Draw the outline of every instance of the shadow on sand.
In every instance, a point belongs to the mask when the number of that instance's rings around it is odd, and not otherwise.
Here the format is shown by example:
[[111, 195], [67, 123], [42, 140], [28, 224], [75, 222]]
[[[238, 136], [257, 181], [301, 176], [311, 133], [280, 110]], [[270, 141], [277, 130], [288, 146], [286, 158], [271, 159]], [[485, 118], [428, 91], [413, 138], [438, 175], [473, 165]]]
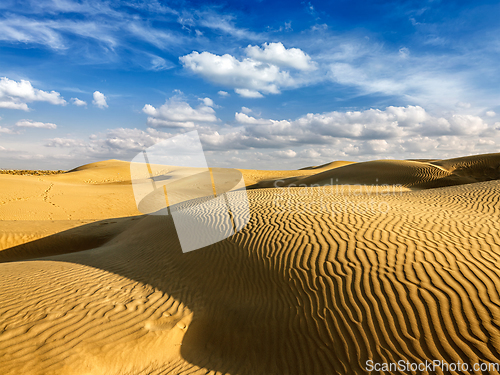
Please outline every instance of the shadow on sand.
[[[8, 249], [0, 252], [0, 262], [26, 260], [31, 261], [40, 260], [70, 262], [101, 269], [154, 287], [181, 302], [193, 312], [193, 318], [183, 339], [181, 354], [184, 359], [191, 363], [209, 370], [245, 375], [266, 374], [327, 374], [342, 370], [339, 361], [349, 361], [344, 352], [337, 356], [326, 320], [307, 319], [305, 315], [316, 314], [326, 306], [311, 300], [302, 286], [312, 283], [313, 275], [306, 272], [292, 274], [289, 268], [265, 255], [270, 251], [279, 251], [283, 244], [263, 244], [261, 237], [250, 234], [263, 225], [254, 216], [243, 231], [216, 244], [188, 253], [182, 253], [171, 216], [139, 216], [105, 220], [89, 224]], [[265, 246], [277, 246], [274, 250]], [[40, 254], [48, 255], [40, 259]]]

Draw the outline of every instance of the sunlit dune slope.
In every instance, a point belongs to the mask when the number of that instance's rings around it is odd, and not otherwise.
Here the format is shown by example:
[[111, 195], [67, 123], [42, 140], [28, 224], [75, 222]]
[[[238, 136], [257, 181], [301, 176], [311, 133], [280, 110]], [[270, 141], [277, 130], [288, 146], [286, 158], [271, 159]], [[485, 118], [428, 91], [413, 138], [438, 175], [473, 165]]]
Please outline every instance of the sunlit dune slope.
[[140, 214], [136, 207], [134, 197], [131, 193], [129, 163], [115, 160], [90, 164], [62, 174], [32, 176], [0, 174], [0, 250], [98, 220], [110, 218], [132, 216]]
[[317, 166], [312, 166], [299, 169], [302, 170], [314, 170], [316, 171], [330, 169], [335, 168], [346, 165], [352, 164], [355, 162], [347, 161], [333, 161], [335, 162], [331, 162]]
[[381, 160], [348, 164], [316, 173], [309, 176], [303, 176], [287, 178], [271, 179], [255, 184], [252, 188], [293, 186], [332, 185], [360, 184], [365, 185], [380, 185], [385, 184], [394, 185], [399, 184], [407, 188], [432, 188], [464, 184], [485, 181], [500, 179], [500, 154], [496, 153], [443, 160], [416, 161], [404, 160]]
[[[132, 189], [132, 179], [129, 162], [117, 160], [109, 160], [81, 166], [65, 173], [49, 175], [28, 175], [0, 174], [0, 219], [3, 223], [0, 227], [0, 250], [43, 237], [98, 220], [139, 215]], [[177, 187], [184, 191], [185, 200], [198, 195], [200, 183], [197, 176], [191, 176], [193, 170], [172, 166], [153, 165], [154, 177], [162, 177], [180, 180]], [[235, 170], [214, 167], [215, 172], [224, 175], [238, 171], [247, 185], [254, 184], [265, 179], [287, 178], [312, 174], [314, 171], [281, 171]], [[149, 179], [148, 176], [132, 176], [136, 178], [141, 177]], [[31, 173], [36, 171], [23, 171], [23, 173]]]

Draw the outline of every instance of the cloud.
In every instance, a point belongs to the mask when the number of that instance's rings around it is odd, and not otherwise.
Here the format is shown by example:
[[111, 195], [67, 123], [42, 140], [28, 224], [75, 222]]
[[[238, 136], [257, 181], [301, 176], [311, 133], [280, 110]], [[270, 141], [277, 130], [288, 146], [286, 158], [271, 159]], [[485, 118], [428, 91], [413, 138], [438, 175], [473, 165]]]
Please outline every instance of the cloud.
[[454, 108], [458, 103], [482, 102], [484, 106], [494, 106], [491, 94], [487, 94], [486, 87], [493, 84], [484, 82], [484, 78], [493, 67], [489, 67], [490, 61], [486, 60], [481, 65], [483, 77], [479, 73], [479, 65], [471, 61], [478, 61], [478, 56], [468, 53], [422, 53], [417, 49], [411, 51], [405, 47], [395, 50], [387, 48], [383, 41], [378, 42], [376, 37], [364, 38], [350, 34], [335, 34], [329, 31], [322, 31], [315, 42], [312, 33], [304, 36], [309, 43], [308, 50], [312, 59], [318, 63], [317, 80], [321, 79], [324, 84], [328, 81], [335, 82], [337, 90], [348, 95], [349, 99], [365, 95], [379, 96], [386, 103], [391, 99], [391, 103], [419, 105], [432, 109]]
[[210, 43], [210, 38], [203, 35], [223, 34], [226, 39], [261, 40], [261, 34], [237, 27], [235, 16], [206, 9], [202, 11], [190, 9], [186, 4], [177, 4], [180, 9], [175, 10], [155, 2], [146, 4], [142, 1], [113, 2], [75, 1], [69, 0], [44, 2], [43, 7], [38, 1], [26, 0], [16, 6], [10, 2], [0, 4], [0, 40], [15, 45], [22, 44], [31, 47], [44, 47], [58, 53], [75, 56], [79, 62], [83, 60], [102, 63], [116, 63], [118, 58], [142, 67], [147, 70], [160, 71], [173, 68], [173, 64], [161, 57], [151, 54], [150, 46], [170, 52], [175, 48], [186, 52], [185, 47], [191, 43]]
[[[391, 45], [368, 31], [339, 30], [327, 25], [316, 25], [306, 30], [284, 35], [275, 31], [258, 33], [238, 26], [242, 23], [251, 24], [234, 15], [222, 13], [228, 9], [204, 7], [200, 10], [190, 9], [187, 3], [177, 3], [178, 9], [174, 10], [157, 3], [148, 4], [144, 1], [111, 2], [79, 1], [51, 1], [39, 2], [32, 0], [15, 7], [13, 2], [3, 2], [0, 18], [0, 39], [13, 46], [45, 47], [81, 62], [131, 62], [146, 69], [159, 71], [173, 67], [170, 62], [151, 52], [160, 49], [169, 53], [165, 56], [181, 56], [194, 50], [207, 51], [221, 55], [242, 45], [243, 57], [230, 52], [242, 64], [245, 57], [257, 63], [254, 69], [256, 74], [248, 76], [248, 84], [225, 82], [211, 73], [193, 72], [208, 80], [240, 91], [247, 96], [265, 95], [308, 84], [311, 80], [325, 82], [332, 81], [339, 84], [335, 89], [346, 87], [349, 95], [381, 94], [398, 96], [396, 104], [417, 104], [442, 103], [438, 98], [453, 107], [457, 101], [486, 103], [478, 99], [477, 95], [493, 99], [491, 92], [486, 95], [486, 88], [494, 89], [498, 84], [495, 75], [497, 42], [487, 34], [496, 35], [486, 23], [468, 38], [467, 43], [457, 42], [442, 48], [422, 49], [430, 39], [450, 39], [448, 33], [463, 29], [450, 24], [456, 22], [454, 17], [431, 24], [420, 22], [410, 46], [386, 47]], [[280, 72], [289, 70], [291, 80], [272, 79], [250, 83], [265, 65], [278, 67]], [[286, 36], [286, 42], [262, 42]], [[267, 91], [261, 88], [274, 84], [273, 90]], [[411, 14], [412, 19], [422, 21], [416, 14]], [[339, 92], [338, 99], [343, 97], [344, 92]], [[423, 39], [423, 30], [427, 30]]]
[[330, 76], [333, 81], [346, 86], [354, 86], [359, 88], [365, 93], [382, 93], [392, 95], [406, 91], [405, 82], [395, 80], [387, 75], [382, 74], [357, 67], [352, 64], [341, 62], [335, 62], [330, 65]]
[[[0, 126], [0, 134], [18, 134], [11, 128], [7, 128]], [[5, 148], [0, 148], [1, 149], [5, 150]], [[2, 120], [2, 117], [0, 117], [0, 120]]]
[[296, 87], [307, 83], [311, 79], [303, 75], [292, 76], [290, 72], [281, 68], [292, 68], [305, 73], [316, 69], [316, 65], [307, 54], [297, 48], [286, 49], [281, 43], [264, 43], [262, 47], [249, 45], [245, 50], [247, 57], [240, 60], [230, 54], [218, 55], [207, 52], [200, 52], [195, 51], [179, 58], [185, 68], [213, 83], [233, 88], [238, 95], [249, 98], [259, 98], [266, 94], [279, 94], [282, 89]]
[[236, 93], [245, 98], [262, 98], [264, 97], [259, 91], [246, 89], [245, 88], [243, 89], [236, 88], [235, 91]]
[[101, 109], [108, 108], [108, 105], [106, 101], [106, 96], [100, 92], [99, 91], [95, 91], [93, 94], [93, 104]]
[[24, 80], [19, 81], [11, 80], [6, 77], [0, 77], [0, 108], [17, 109], [27, 111], [29, 110], [27, 103], [38, 101], [47, 102], [56, 105], [65, 105], [66, 101], [60, 96], [60, 93], [54, 91], [48, 92], [42, 90], [36, 89], [32, 86], [30, 81]]
[[24, 120], [21, 120], [17, 121], [15, 125], [18, 127], [25, 128], [35, 128], [52, 129], [52, 130], [57, 128], [56, 124], [51, 123], [35, 122], [37, 121], [22, 119]]
[[214, 103], [213, 100], [207, 97], [206, 98], [202, 98], [198, 99], [201, 100], [205, 106], [210, 107], [214, 107]]
[[481, 118], [477, 116], [467, 115], [461, 115], [455, 114], [448, 120], [450, 124], [449, 129], [449, 133], [456, 135], [472, 135], [479, 134], [487, 129], [488, 125]]
[[1, 127], [0, 125], [0, 134], [15, 134], [17, 133], [10, 128]]
[[405, 47], [403, 47], [399, 49], [399, 56], [403, 59], [407, 59], [409, 57], [410, 53], [409, 49]]
[[220, 90], [222, 91], [218, 91], [218, 95], [220, 95], [222, 97], [228, 97], [231, 95], [228, 92], [224, 91]]
[[288, 67], [300, 70], [313, 70], [317, 69], [317, 64], [312, 61], [311, 57], [298, 48], [294, 48], [286, 49], [280, 41], [279, 43], [266, 43], [262, 44], [262, 47], [250, 45], [245, 49], [247, 56], [257, 61], [269, 63], [281, 67]]
[[179, 44], [183, 38], [180, 37], [172, 32], [154, 29], [146, 25], [140, 23], [136, 21], [131, 21], [127, 28], [132, 35], [149, 43], [160, 49], [166, 49], [166, 47]]
[[471, 107], [471, 104], [466, 102], [457, 102], [456, 105], [456, 107], [460, 108], [467, 109]]
[[245, 114], [249, 114], [253, 112], [252, 109], [243, 106], [241, 109], [241, 111]]
[[299, 154], [300, 157], [314, 159], [321, 157], [321, 153], [318, 150], [314, 149], [303, 149]]
[[241, 94], [248, 93], [252, 95], [261, 95], [259, 91], [276, 94], [280, 92], [279, 86], [284, 86], [291, 85], [293, 81], [288, 72], [282, 71], [277, 66], [266, 64], [247, 58], [241, 61], [228, 54], [220, 56], [207, 52], [199, 53], [195, 51], [190, 54], [179, 58], [184, 67], [212, 82], [237, 89]]
[[[183, 36], [175, 32], [167, 32], [151, 25], [149, 20], [159, 18], [165, 19], [165, 15], [159, 14], [150, 7], [146, 11], [148, 21], [138, 18], [135, 14], [119, 9], [120, 5], [113, 9], [111, 4], [92, 2], [53, 1], [42, 7], [35, 1], [29, 1], [25, 8], [18, 7], [10, 13], [5, 13], [7, 17], [0, 17], [0, 40], [12, 43], [35, 44], [43, 46], [60, 53], [64, 53], [70, 49], [90, 60], [103, 59], [114, 60], [105, 56], [112, 52], [116, 52], [119, 47], [133, 47], [128, 50], [139, 55], [145, 52], [136, 49], [137, 43], [133, 46], [133, 41], [139, 39], [164, 50], [167, 46], [178, 45], [184, 40]], [[151, 62], [151, 69], [163, 70], [168, 66], [163, 59], [154, 56]], [[79, 39], [79, 43], [74, 43], [75, 38]], [[73, 16], [78, 13], [78, 17]], [[144, 14], [143, 10], [139, 13]]]
[[[429, 139], [429, 137], [485, 137], [496, 130], [478, 116], [455, 114], [444, 117], [436, 117], [429, 114], [421, 107], [417, 106], [397, 107], [391, 106], [384, 110], [374, 109], [342, 112], [336, 111], [324, 113], [310, 113], [293, 120], [277, 120], [251, 117], [247, 114], [235, 112], [235, 121], [242, 126], [241, 130], [222, 134], [215, 131], [202, 134], [202, 138], [210, 149], [218, 150], [231, 149], [266, 148], [283, 148], [310, 144], [323, 145], [333, 145], [340, 139], [362, 142], [363, 148], [349, 151], [357, 154], [361, 152], [382, 153], [388, 153], [392, 150], [399, 150], [394, 145], [402, 140]], [[390, 142], [393, 146], [389, 147]]]
[[430, 106], [451, 107], [457, 98], [467, 97], [465, 76], [458, 74], [451, 74], [452, 68], [446, 70], [443, 66], [447, 64], [440, 62], [435, 58], [425, 58], [399, 59], [399, 64], [395, 64], [394, 56], [374, 53], [373, 56], [367, 55], [362, 58], [357, 57], [354, 61], [336, 61], [329, 64], [329, 72], [325, 73], [332, 81], [344, 86], [357, 88], [358, 95], [378, 94], [376, 95], [395, 96], [398, 100], [415, 104]]
[[87, 106], [87, 103], [84, 101], [77, 98], [71, 98], [71, 101], [73, 105], [80, 106]]
[[174, 67], [172, 63], [168, 62], [164, 59], [160, 57], [155, 55], [151, 55], [151, 65], [150, 70], [157, 71], [161, 71], [171, 69]]
[[497, 114], [493, 111], [487, 111], [486, 114], [488, 117], [495, 117], [496, 115]]
[[[59, 17], [55, 20], [53, 13], [48, 16], [46, 9], [40, 9], [39, 13], [22, 16], [17, 14], [10, 14], [5, 18], [0, 18], [0, 40], [13, 43], [35, 44], [47, 47], [59, 53], [63, 53], [74, 46], [71, 40], [76, 37], [80, 39], [81, 43], [86, 43], [89, 47], [93, 41], [100, 50], [113, 50], [119, 43], [120, 35], [116, 33], [117, 29], [124, 29], [131, 24], [123, 19], [128, 17], [125, 13], [119, 19], [116, 13], [110, 12], [106, 15], [102, 13], [99, 18], [97, 11], [93, 14], [87, 13], [82, 9], [60, 11]], [[67, 13], [80, 13], [80, 19], [65, 17]], [[33, 2], [29, 6], [34, 6]]]
[[98, 139], [93, 146], [95, 150], [99, 150], [99, 146], [102, 150], [99, 152], [111, 151], [121, 153], [127, 153], [133, 151], [137, 152], [153, 145], [163, 138], [159, 136], [160, 133], [154, 131], [154, 129], [149, 129], [146, 131], [135, 129], [120, 128], [108, 130], [105, 139]]
[[[245, 124], [262, 124], [260, 125], [272, 124], [274, 120], [264, 119], [257, 119], [244, 113], [235, 112], [235, 119], [238, 123]], [[241, 109], [245, 108], [247, 107], [241, 107], [243, 108]]]
[[274, 157], [283, 158], [292, 158], [296, 157], [297, 153], [293, 150], [290, 149], [286, 150], [281, 150], [272, 152], [270, 155]]
[[147, 120], [148, 125], [152, 127], [186, 128], [191, 128], [201, 123], [213, 123], [219, 121], [212, 106], [213, 106], [213, 101], [208, 98], [202, 99], [202, 103], [196, 108], [192, 108], [187, 102], [183, 101], [177, 97], [169, 98], [161, 107], [156, 108], [149, 104], [146, 104], [143, 108], [143, 112], [149, 116]]
[[196, 24], [209, 29], [212, 31], [217, 31], [229, 35], [234, 38], [239, 39], [255, 40], [261, 38], [260, 34], [242, 28], [238, 28], [234, 23], [234, 17], [230, 15], [216, 13], [213, 11], [197, 11], [190, 17], [186, 17], [183, 19], [192, 25]]
[[82, 160], [120, 158], [126, 160], [131, 158], [138, 152], [147, 148], [164, 139], [172, 136], [171, 134], [162, 132], [149, 128], [145, 130], [126, 128], [114, 128], [104, 132], [91, 135], [88, 140], [68, 138], [53, 138], [46, 141], [44, 146], [52, 149], [50, 155], [63, 153], [68, 149], [67, 158]]
[[45, 145], [46, 147], [65, 148], [70, 148], [84, 157], [114, 158], [118, 156], [124, 159], [131, 158], [134, 154], [147, 148], [157, 143], [163, 139], [171, 137], [172, 134], [159, 131], [155, 129], [149, 128], [144, 131], [136, 128], [117, 128], [113, 129], [109, 129], [105, 132], [91, 135], [87, 141], [68, 138], [58, 138], [50, 139]]
[[168, 14], [179, 15], [178, 11], [171, 8], [163, 5], [157, 0], [142, 0], [132, 3], [128, 3], [126, 5], [137, 9], [144, 10], [157, 14]]
[[291, 120], [277, 120], [253, 117], [242, 112], [235, 113], [236, 127], [231, 128], [220, 124], [213, 109], [202, 102], [198, 107], [194, 108], [176, 96], [157, 109], [149, 104], [144, 106], [143, 112], [148, 115], [148, 124], [167, 129], [163, 131], [150, 127], [145, 130], [124, 128], [110, 129], [105, 132], [92, 135], [88, 141], [68, 138], [52, 138], [44, 146], [71, 151], [71, 157], [78, 155], [83, 160], [99, 158], [131, 158], [138, 152], [164, 139], [178, 134], [179, 128], [194, 127], [198, 129], [209, 164], [220, 166], [260, 167], [269, 169], [271, 160], [280, 160], [273, 163], [273, 168], [294, 168], [325, 163], [334, 160], [365, 160], [396, 157], [405, 158], [451, 157], [468, 154], [495, 152], [495, 146], [500, 140], [500, 131], [495, 129], [500, 123], [490, 124], [478, 116], [458, 114], [448, 114], [442, 117], [434, 116], [419, 106], [393, 107], [360, 111], [310, 113]]
[[48, 141], [45, 145], [47, 147], [59, 147], [66, 148], [83, 147], [85, 146], [84, 142], [78, 140], [66, 138], [53, 138]]
[[10, 17], [0, 21], [0, 40], [15, 42], [41, 44], [57, 50], [64, 49], [65, 47], [63, 40], [60, 34], [50, 26], [50, 23], [37, 21], [24, 17]]

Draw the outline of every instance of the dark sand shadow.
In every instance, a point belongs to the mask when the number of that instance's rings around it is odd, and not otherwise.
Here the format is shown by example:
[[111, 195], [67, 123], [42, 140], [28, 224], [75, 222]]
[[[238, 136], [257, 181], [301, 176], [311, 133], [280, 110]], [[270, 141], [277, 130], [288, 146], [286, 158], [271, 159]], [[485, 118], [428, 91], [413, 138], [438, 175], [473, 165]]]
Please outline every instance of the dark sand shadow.
[[[327, 326], [318, 328], [316, 321], [307, 322], [297, 314], [300, 310], [315, 309], [299, 285], [311, 283], [310, 275], [305, 274], [292, 276], [288, 268], [269, 263], [269, 259], [264, 260], [260, 240], [240, 233], [211, 246], [187, 253], [182, 253], [171, 216], [141, 216], [130, 218], [111, 219], [89, 224], [8, 249], [0, 253], [0, 262], [21, 260], [30, 261], [40, 260], [70, 262], [101, 269], [152, 286], [173, 297], [193, 311], [193, 319], [184, 337], [181, 352], [184, 360], [209, 370], [247, 375], [264, 374], [330, 374], [338, 361], [331, 339], [326, 333]], [[247, 230], [262, 224], [255, 222], [249, 222]], [[35, 258], [33, 254], [43, 254], [50, 256]]]

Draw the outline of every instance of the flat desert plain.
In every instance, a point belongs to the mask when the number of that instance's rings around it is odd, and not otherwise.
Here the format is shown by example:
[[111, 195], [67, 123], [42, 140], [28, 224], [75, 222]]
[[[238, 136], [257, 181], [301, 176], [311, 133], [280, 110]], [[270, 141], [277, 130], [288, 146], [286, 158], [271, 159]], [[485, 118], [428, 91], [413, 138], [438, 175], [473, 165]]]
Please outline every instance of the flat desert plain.
[[[375, 364], [442, 362], [468, 364], [470, 369], [456, 368], [451, 373], [498, 373], [494, 368], [486, 371], [471, 369], [475, 363], [500, 364], [500, 153], [443, 160], [382, 160], [356, 163], [336, 162], [294, 171], [240, 170], [247, 186], [250, 219], [242, 230], [224, 240], [183, 254], [171, 215], [141, 215], [135, 204], [129, 163], [113, 160], [86, 165], [62, 174], [0, 174], [0, 374], [128, 375], [151, 374], [368, 374]], [[382, 373], [448, 373], [439, 368], [435, 372], [393, 368]], [[217, 224], [219, 217], [206, 211], [202, 219]], [[165, 167], [165, 175], [176, 172], [175, 167]], [[196, 182], [190, 181], [186, 189], [196, 188]]]

